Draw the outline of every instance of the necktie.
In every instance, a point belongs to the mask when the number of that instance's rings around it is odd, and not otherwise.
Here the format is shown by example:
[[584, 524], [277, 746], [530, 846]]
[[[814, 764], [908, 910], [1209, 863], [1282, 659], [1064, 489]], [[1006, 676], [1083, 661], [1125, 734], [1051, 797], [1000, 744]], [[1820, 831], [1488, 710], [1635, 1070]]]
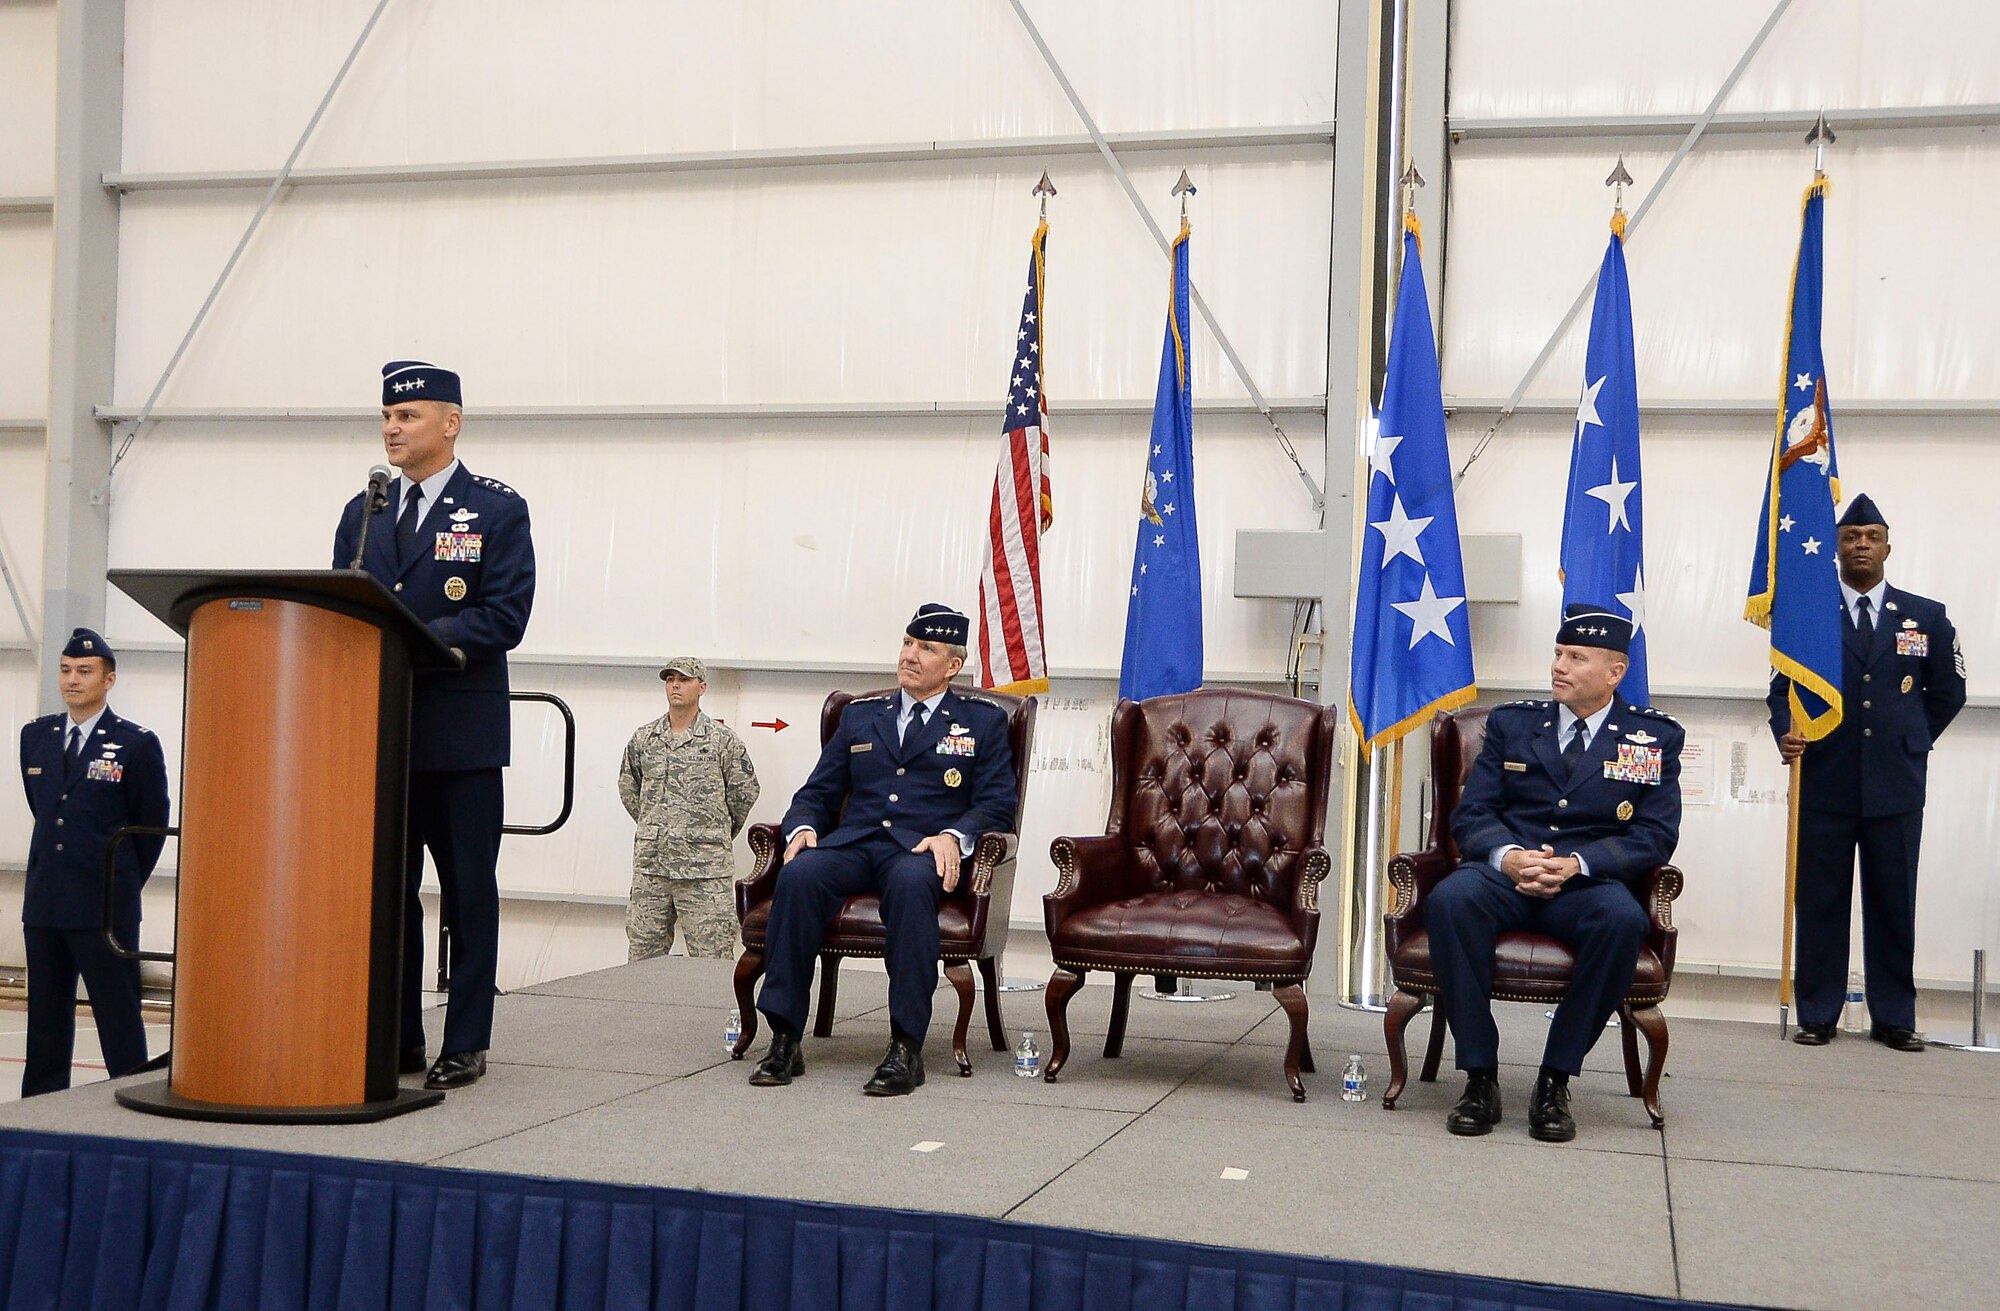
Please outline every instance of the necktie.
[[70, 730], [68, 748], [66, 754], [66, 764], [72, 769], [82, 756], [83, 736], [81, 726], [72, 722]]
[[400, 563], [407, 563], [413, 558], [418, 540], [421, 517], [419, 510], [422, 493], [421, 484], [411, 482], [409, 486], [404, 507], [397, 524], [397, 538]]
[[920, 702], [912, 706], [912, 712], [905, 728], [902, 740], [903, 745], [908, 745], [920, 733], [927, 716], [927, 710], [924, 704]]
[[1872, 639], [1873, 629], [1872, 609], [1870, 598], [1864, 594], [1856, 601], [1856, 627], [1859, 634], [1865, 642]]
[[1580, 718], [1573, 722], [1570, 740], [1564, 748], [1562, 754], [1568, 773], [1574, 777], [1586, 756], [1586, 743], [1587, 721]]

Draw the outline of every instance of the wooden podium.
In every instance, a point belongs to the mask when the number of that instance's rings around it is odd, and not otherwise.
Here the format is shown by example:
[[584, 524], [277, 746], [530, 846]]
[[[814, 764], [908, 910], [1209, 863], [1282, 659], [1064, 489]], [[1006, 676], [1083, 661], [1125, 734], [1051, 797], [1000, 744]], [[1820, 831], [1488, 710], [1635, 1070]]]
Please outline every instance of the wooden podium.
[[118, 569], [108, 579], [187, 639], [170, 1078], [119, 1089], [117, 1101], [140, 1111], [194, 1119], [307, 1123], [368, 1121], [435, 1104], [442, 1092], [399, 1088], [397, 1069], [409, 730], [413, 670], [455, 666], [459, 659], [376, 579], [362, 570], [204, 572]]

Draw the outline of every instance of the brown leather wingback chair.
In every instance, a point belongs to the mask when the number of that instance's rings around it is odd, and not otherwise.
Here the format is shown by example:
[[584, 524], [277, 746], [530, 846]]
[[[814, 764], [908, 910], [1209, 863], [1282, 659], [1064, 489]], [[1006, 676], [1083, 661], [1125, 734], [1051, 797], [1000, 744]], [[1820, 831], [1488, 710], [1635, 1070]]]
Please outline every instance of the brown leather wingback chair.
[[[972, 1072], [966, 1045], [975, 992], [973, 970], [975, 963], [985, 984], [985, 1009], [989, 1037], [995, 1052], [1009, 1049], [999, 1004], [997, 963], [1007, 940], [1021, 818], [1024, 809], [1037, 701], [981, 689], [976, 693], [1006, 708], [1018, 789], [1013, 832], [980, 834], [964, 877], [940, 904], [941, 956], [945, 974], [957, 993], [959, 1003], [952, 1050], [961, 1076]], [[742, 1060], [759, 1029], [753, 990], [765, 967], [765, 933], [785, 845], [777, 824], [759, 824], [748, 829], [754, 864], [751, 876], [735, 886], [744, 949], [735, 970], [735, 991], [743, 1027], [731, 1055]], [[841, 959], [849, 957], [883, 958], [887, 942], [877, 894], [847, 898], [827, 931], [820, 952], [820, 987], [813, 1032], [823, 1038], [832, 1033]], [[822, 747], [831, 738], [847, 705], [858, 697], [894, 695], [896, 688], [872, 692], [834, 692], [826, 698], [819, 721]]]
[[1319, 919], [1316, 888], [1331, 866], [1322, 842], [1338, 711], [1283, 696], [1219, 688], [1119, 704], [1112, 720], [1112, 800], [1104, 835], [1059, 838], [1051, 845], [1059, 886], [1043, 900], [1047, 935], [1055, 966], [1045, 998], [1053, 1042], [1044, 1077], [1055, 1083], [1070, 1053], [1065, 1010], [1088, 970], [1105, 970], [1115, 975], [1113, 1010], [1104, 1055], [1115, 1059], [1121, 1052], [1134, 976], [1149, 975], [1271, 982], [1292, 1026], [1284, 1067], [1294, 1100], [1305, 1100], [1301, 1071], [1312, 1071], [1303, 983], [1311, 970]]
[[[1424, 851], [1395, 855], [1388, 868], [1395, 899], [1384, 918], [1385, 944], [1394, 991], [1389, 1001], [1384, 1026], [1392, 1074], [1383, 1096], [1384, 1107], [1393, 1108], [1407, 1081], [1404, 1033], [1412, 1018], [1440, 992], [1431, 965], [1428, 934], [1423, 923], [1423, 903], [1430, 890], [1463, 862], [1451, 836], [1451, 816], [1485, 739], [1487, 709], [1476, 707], [1437, 715], [1432, 724], [1433, 818], [1429, 845]], [[1667, 1025], [1659, 1006], [1670, 990], [1677, 938], [1670, 907], [1684, 885], [1681, 870], [1664, 864], [1647, 875], [1644, 902], [1652, 926], [1641, 949], [1635, 981], [1619, 1010], [1628, 1091], [1641, 1098], [1655, 1128], [1663, 1125], [1658, 1088], [1668, 1045]], [[1516, 931], [1498, 938], [1492, 997], [1551, 1006], [1564, 998], [1575, 960], [1568, 947], [1550, 936]], [[1447, 1027], [1441, 1008], [1435, 1008], [1421, 1081], [1435, 1082]], [[1634, 1028], [1646, 1035], [1649, 1055], [1642, 1079]]]

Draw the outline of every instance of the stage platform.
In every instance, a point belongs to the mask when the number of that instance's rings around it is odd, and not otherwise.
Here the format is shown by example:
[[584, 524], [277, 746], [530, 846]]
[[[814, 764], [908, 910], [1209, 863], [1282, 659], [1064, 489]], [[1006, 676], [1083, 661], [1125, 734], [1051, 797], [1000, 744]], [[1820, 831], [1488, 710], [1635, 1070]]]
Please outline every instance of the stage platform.
[[[1663, 1100], [1667, 1128], [1654, 1131], [1617, 1071], [1618, 1035], [1607, 1032], [1575, 1094], [1578, 1140], [1558, 1147], [1529, 1140], [1524, 1115], [1544, 1023], [1540, 1007], [1501, 1006], [1506, 1122], [1487, 1139], [1452, 1139], [1442, 1125], [1458, 1080], [1411, 1084], [1394, 1112], [1378, 1104], [1387, 1071], [1379, 1019], [1314, 997], [1311, 1101], [1292, 1103], [1280, 1069], [1286, 1022], [1268, 995], [1244, 989], [1231, 1001], [1186, 1006], [1135, 999], [1123, 1058], [1101, 1058], [1111, 990], [1088, 986], [1070, 1008], [1077, 1047], [1058, 1085], [1015, 1078], [1010, 1056], [974, 1046], [975, 1076], [961, 1079], [934, 1030], [927, 1086], [911, 1098], [875, 1101], [858, 1092], [888, 1038], [883, 975], [849, 967], [834, 1036], [806, 1042], [807, 1074], [789, 1089], [753, 1089], [723, 1048], [731, 965], [671, 957], [542, 984], [499, 999], [492, 1072], [439, 1107], [370, 1126], [231, 1126], [161, 1119], [117, 1107], [107, 1082], [0, 1108], [1, 1127], [922, 1211], [1704, 1302], [1870, 1310], [2000, 1305], [2000, 1061], [1945, 1051], [1905, 1056], [1850, 1036], [1817, 1051], [1779, 1042], [1772, 1025], [1676, 1019]], [[1048, 1049], [1041, 992], [1005, 995], [1010, 1041], [1031, 1027]], [[1363, 1055], [1371, 1097], [1358, 1105], [1339, 1100], [1339, 1068], [1349, 1051]], [[1411, 1027], [1417, 1061], [1428, 1016]]]

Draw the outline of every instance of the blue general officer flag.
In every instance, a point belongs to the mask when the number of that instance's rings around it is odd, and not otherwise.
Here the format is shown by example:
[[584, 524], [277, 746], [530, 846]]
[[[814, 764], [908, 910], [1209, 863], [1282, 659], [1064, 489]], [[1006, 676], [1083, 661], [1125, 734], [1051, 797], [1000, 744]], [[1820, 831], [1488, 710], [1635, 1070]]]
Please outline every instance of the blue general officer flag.
[[1469, 704], [1476, 694], [1461, 553], [1437, 357], [1414, 221], [1405, 232], [1402, 273], [1386, 368], [1379, 432], [1370, 455], [1366, 529], [1359, 571], [1350, 679], [1350, 713], [1357, 732], [1369, 750], [1400, 738], [1436, 712]]
[[1192, 420], [1189, 338], [1189, 228], [1185, 220], [1173, 245], [1170, 301], [1136, 537], [1119, 691], [1120, 698], [1140, 699], [1185, 692], [1201, 687], [1203, 674], [1202, 595], [1193, 481]]
[[1621, 221], [1612, 234], [1600, 269], [1586, 354], [1583, 390], [1576, 417], [1560, 556], [1564, 603], [1585, 602], [1629, 616], [1635, 624], [1627, 672], [1619, 694], [1634, 705], [1650, 705], [1646, 652], [1640, 435], [1633, 330]]
[[1823, 285], [1823, 211], [1827, 182], [1822, 173], [1806, 191], [1789, 318], [1785, 373], [1756, 538], [1745, 616], [1769, 630], [1772, 668], [1790, 679], [1791, 727], [1810, 741], [1825, 737], [1842, 719], [1842, 597], [1837, 576], [1835, 508], [1840, 492], [1821, 340]]

